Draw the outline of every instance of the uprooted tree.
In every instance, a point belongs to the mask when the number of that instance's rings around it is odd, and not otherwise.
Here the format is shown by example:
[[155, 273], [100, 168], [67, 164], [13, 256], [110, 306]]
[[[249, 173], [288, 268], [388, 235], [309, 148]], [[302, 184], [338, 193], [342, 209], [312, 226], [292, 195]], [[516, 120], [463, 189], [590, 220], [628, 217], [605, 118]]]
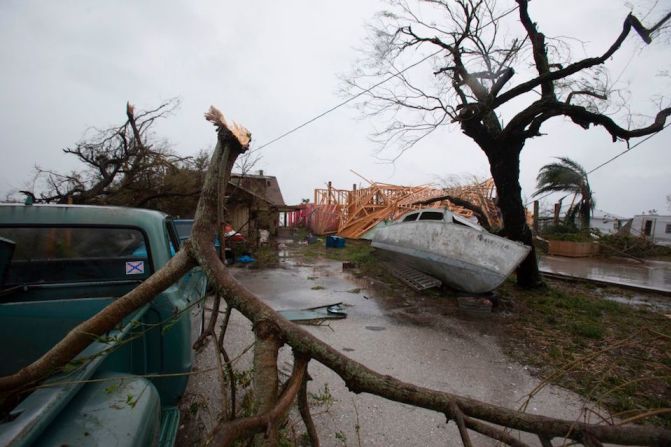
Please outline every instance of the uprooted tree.
[[[43, 379], [69, 362], [94, 340], [116, 326], [124, 317], [143, 305], [196, 265], [201, 266], [217, 293], [217, 300], [204, 336], [214, 338], [226, 362], [222, 367], [230, 367], [222, 344], [231, 309], [235, 309], [252, 322], [256, 339], [254, 347], [256, 414], [246, 417], [235, 417], [235, 411], [230, 411], [214, 429], [211, 437], [213, 445], [231, 445], [238, 440], [260, 435], [259, 442], [268, 445], [277, 445], [278, 430], [286, 419], [289, 408], [296, 400], [312, 445], [320, 445], [307, 403], [306, 386], [308, 364], [314, 360], [332, 370], [343, 379], [349, 389], [356, 393], [369, 393], [394, 401], [439, 412], [456, 423], [465, 446], [471, 446], [471, 430], [511, 446], [525, 446], [515, 431], [537, 434], [543, 446], [550, 446], [553, 438], [575, 441], [588, 446], [600, 446], [603, 442], [627, 445], [671, 445], [671, 430], [652, 426], [620, 425], [608, 423], [590, 424], [576, 420], [563, 420], [517, 411], [446, 392], [424, 388], [376, 372], [349, 358], [295, 324], [286, 320], [237, 281], [218, 257], [212, 241], [223, 216], [221, 186], [227, 183], [233, 166], [238, 156], [247, 150], [251, 135], [247, 130], [237, 125], [228, 126], [220, 112], [212, 107], [205, 117], [217, 127], [217, 144], [209, 166], [197, 208], [192, 237], [166, 265], [132, 291], [116, 300], [99, 313], [76, 327], [44, 356], [12, 375], [0, 378], [0, 400]], [[292, 348], [294, 358], [293, 371], [284, 386], [280, 387], [278, 372], [278, 350], [285, 344]], [[221, 332], [217, 335], [215, 329], [219, 299], [226, 301], [227, 310]]]
[[[404, 0], [393, 0], [391, 9], [380, 14], [378, 22], [372, 26], [370, 53], [346, 81], [348, 90], [365, 98], [361, 105], [364, 113], [382, 118], [389, 124], [375, 135], [388, 144], [396, 144], [405, 150], [441, 126], [456, 123], [465, 135], [471, 138], [486, 155], [496, 187], [506, 236], [532, 246], [532, 235], [526, 221], [519, 180], [520, 154], [528, 139], [540, 136], [543, 125], [550, 118], [564, 116], [580, 127], [601, 126], [616, 140], [628, 140], [657, 132], [663, 128], [671, 108], [661, 108], [648, 126], [632, 129], [620, 126], [608, 113], [608, 95], [611, 89], [604, 64], [615, 54], [633, 30], [647, 44], [668, 24], [671, 12], [667, 11], [648, 29], [633, 13], [626, 16], [622, 24], [613, 24], [614, 32], [621, 25], [621, 30], [610, 46], [600, 55], [573, 61], [566, 41], [547, 38], [531, 17], [528, 0], [516, 0], [517, 6], [501, 14], [494, 0], [433, 0], [422, 2], [427, 8], [414, 7]], [[525, 286], [541, 284], [534, 249], [517, 270], [518, 285]], [[432, 61], [433, 72], [412, 78], [400, 68], [421, 55]], [[501, 25], [503, 18], [516, 10], [519, 17], [520, 33], [508, 36]], [[529, 64], [534, 72], [528, 79], [514, 83], [516, 72], [524, 72]], [[382, 78], [392, 80], [370, 89], [369, 85]]]
[[136, 111], [132, 105], [127, 104], [126, 121], [121, 125], [104, 129], [92, 129], [86, 137], [72, 147], [63, 149], [64, 153], [75, 157], [83, 166], [69, 173], [62, 173], [37, 167], [36, 182], [40, 190], [32, 192], [36, 200], [48, 203], [66, 203], [129, 206], [157, 209], [173, 215], [191, 216], [195, 208], [207, 166], [209, 155], [202, 152], [195, 157], [180, 157], [173, 153], [163, 141], [157, 140], [153, 134], [153, 125], [173, 112], [179, 103], [175, 98], [147, 111]]

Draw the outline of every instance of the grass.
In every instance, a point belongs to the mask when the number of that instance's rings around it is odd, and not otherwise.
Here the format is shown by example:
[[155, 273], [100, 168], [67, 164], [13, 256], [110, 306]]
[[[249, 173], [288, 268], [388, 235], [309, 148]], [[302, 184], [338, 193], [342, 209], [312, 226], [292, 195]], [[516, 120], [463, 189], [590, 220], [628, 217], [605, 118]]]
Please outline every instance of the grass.
[[[524, 291], [507, 282], [499, 291], [504, 300], [512, 304], [510, 315], [502, 326], [506, 350], [513, 358], [538, 368], [540, 376], [548, 381], [570, 389], [624, 418], [652, 409], [669, 407], [671, 400], [671, 319], [661, 314], [609, 301], [601, 297], [599, 289], [586, 285], [551, 282], [545, 290]], [[646, 421], [671, 428], [671, 415], [667, 413], [654, 416]]]
[[350, 262], [357, 268], [353, 273], [358, 276], [362, 276], [375, 277], [385, 282], [396, 282], [381, 262], [374, 254], [374, 250], [369, 241], [361, 240], [347, 240], [344, 248], [326, 248], [324, 238], [319, 238], [315, 243], [302, 246], [299, 251], [299, 255], [307, 262], [311, 262], [319, 258], [323, 258], [343, 262]]

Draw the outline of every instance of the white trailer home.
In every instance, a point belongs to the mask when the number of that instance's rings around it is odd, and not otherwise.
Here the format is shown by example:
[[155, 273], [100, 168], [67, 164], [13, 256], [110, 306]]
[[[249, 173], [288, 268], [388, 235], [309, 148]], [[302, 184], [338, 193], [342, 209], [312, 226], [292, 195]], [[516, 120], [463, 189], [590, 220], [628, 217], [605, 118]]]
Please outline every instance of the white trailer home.
[[599, 230], [603, 234], [615, 234], [619, 232], [624, 228], [626, 224], [632, 220], [631, 218], [626, 218], [597, 209], [592, 214], [590, 220], [590, 228]]
[[633, 219], [630, 234], [633, 236], [639, 236], [647, 238], [652, 242], [659, 245], [671, 246], [671, 216], [667, 215], [646, 214], [642, 215], [636, 215]]

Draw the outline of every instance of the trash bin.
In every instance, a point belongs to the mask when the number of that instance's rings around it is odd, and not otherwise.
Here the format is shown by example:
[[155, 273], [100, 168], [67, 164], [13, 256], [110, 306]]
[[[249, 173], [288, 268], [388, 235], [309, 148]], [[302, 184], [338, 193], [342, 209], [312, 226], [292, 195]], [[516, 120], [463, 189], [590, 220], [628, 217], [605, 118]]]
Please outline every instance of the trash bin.
[[341, 237], [335, 236], [327, 236], [326, 241], [326, 247], [329, 248], [344, 248], [345, 246], [345, 239]]

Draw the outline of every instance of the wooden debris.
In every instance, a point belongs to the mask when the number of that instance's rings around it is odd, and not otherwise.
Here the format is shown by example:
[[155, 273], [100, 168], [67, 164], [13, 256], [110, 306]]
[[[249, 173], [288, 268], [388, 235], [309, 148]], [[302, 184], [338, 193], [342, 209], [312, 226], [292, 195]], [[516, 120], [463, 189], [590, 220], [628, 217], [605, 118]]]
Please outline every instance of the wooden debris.
[[440, 188], [433, 185], [403, 186], [372, 182], [369, 187], [349, 190], [334, 189], [329, 181], [327, 189], [315, 189], [315, 207], [312, 231], [318, 234], [327, 234], [335, 232], [341, 237], [358, 239], [382, 220], [396, 218], [410, 210], [429, 207], [446, 208], [455, 213], [469, 218], [474, 216], [474, 211], [453, 203], [444, 196], [455, 197], [468, 202], [481, 209], [492, 227], [501, 227], [500, 213], [494, 202], [494, 182], [490, 179], [483, 182], [469, 185]]

